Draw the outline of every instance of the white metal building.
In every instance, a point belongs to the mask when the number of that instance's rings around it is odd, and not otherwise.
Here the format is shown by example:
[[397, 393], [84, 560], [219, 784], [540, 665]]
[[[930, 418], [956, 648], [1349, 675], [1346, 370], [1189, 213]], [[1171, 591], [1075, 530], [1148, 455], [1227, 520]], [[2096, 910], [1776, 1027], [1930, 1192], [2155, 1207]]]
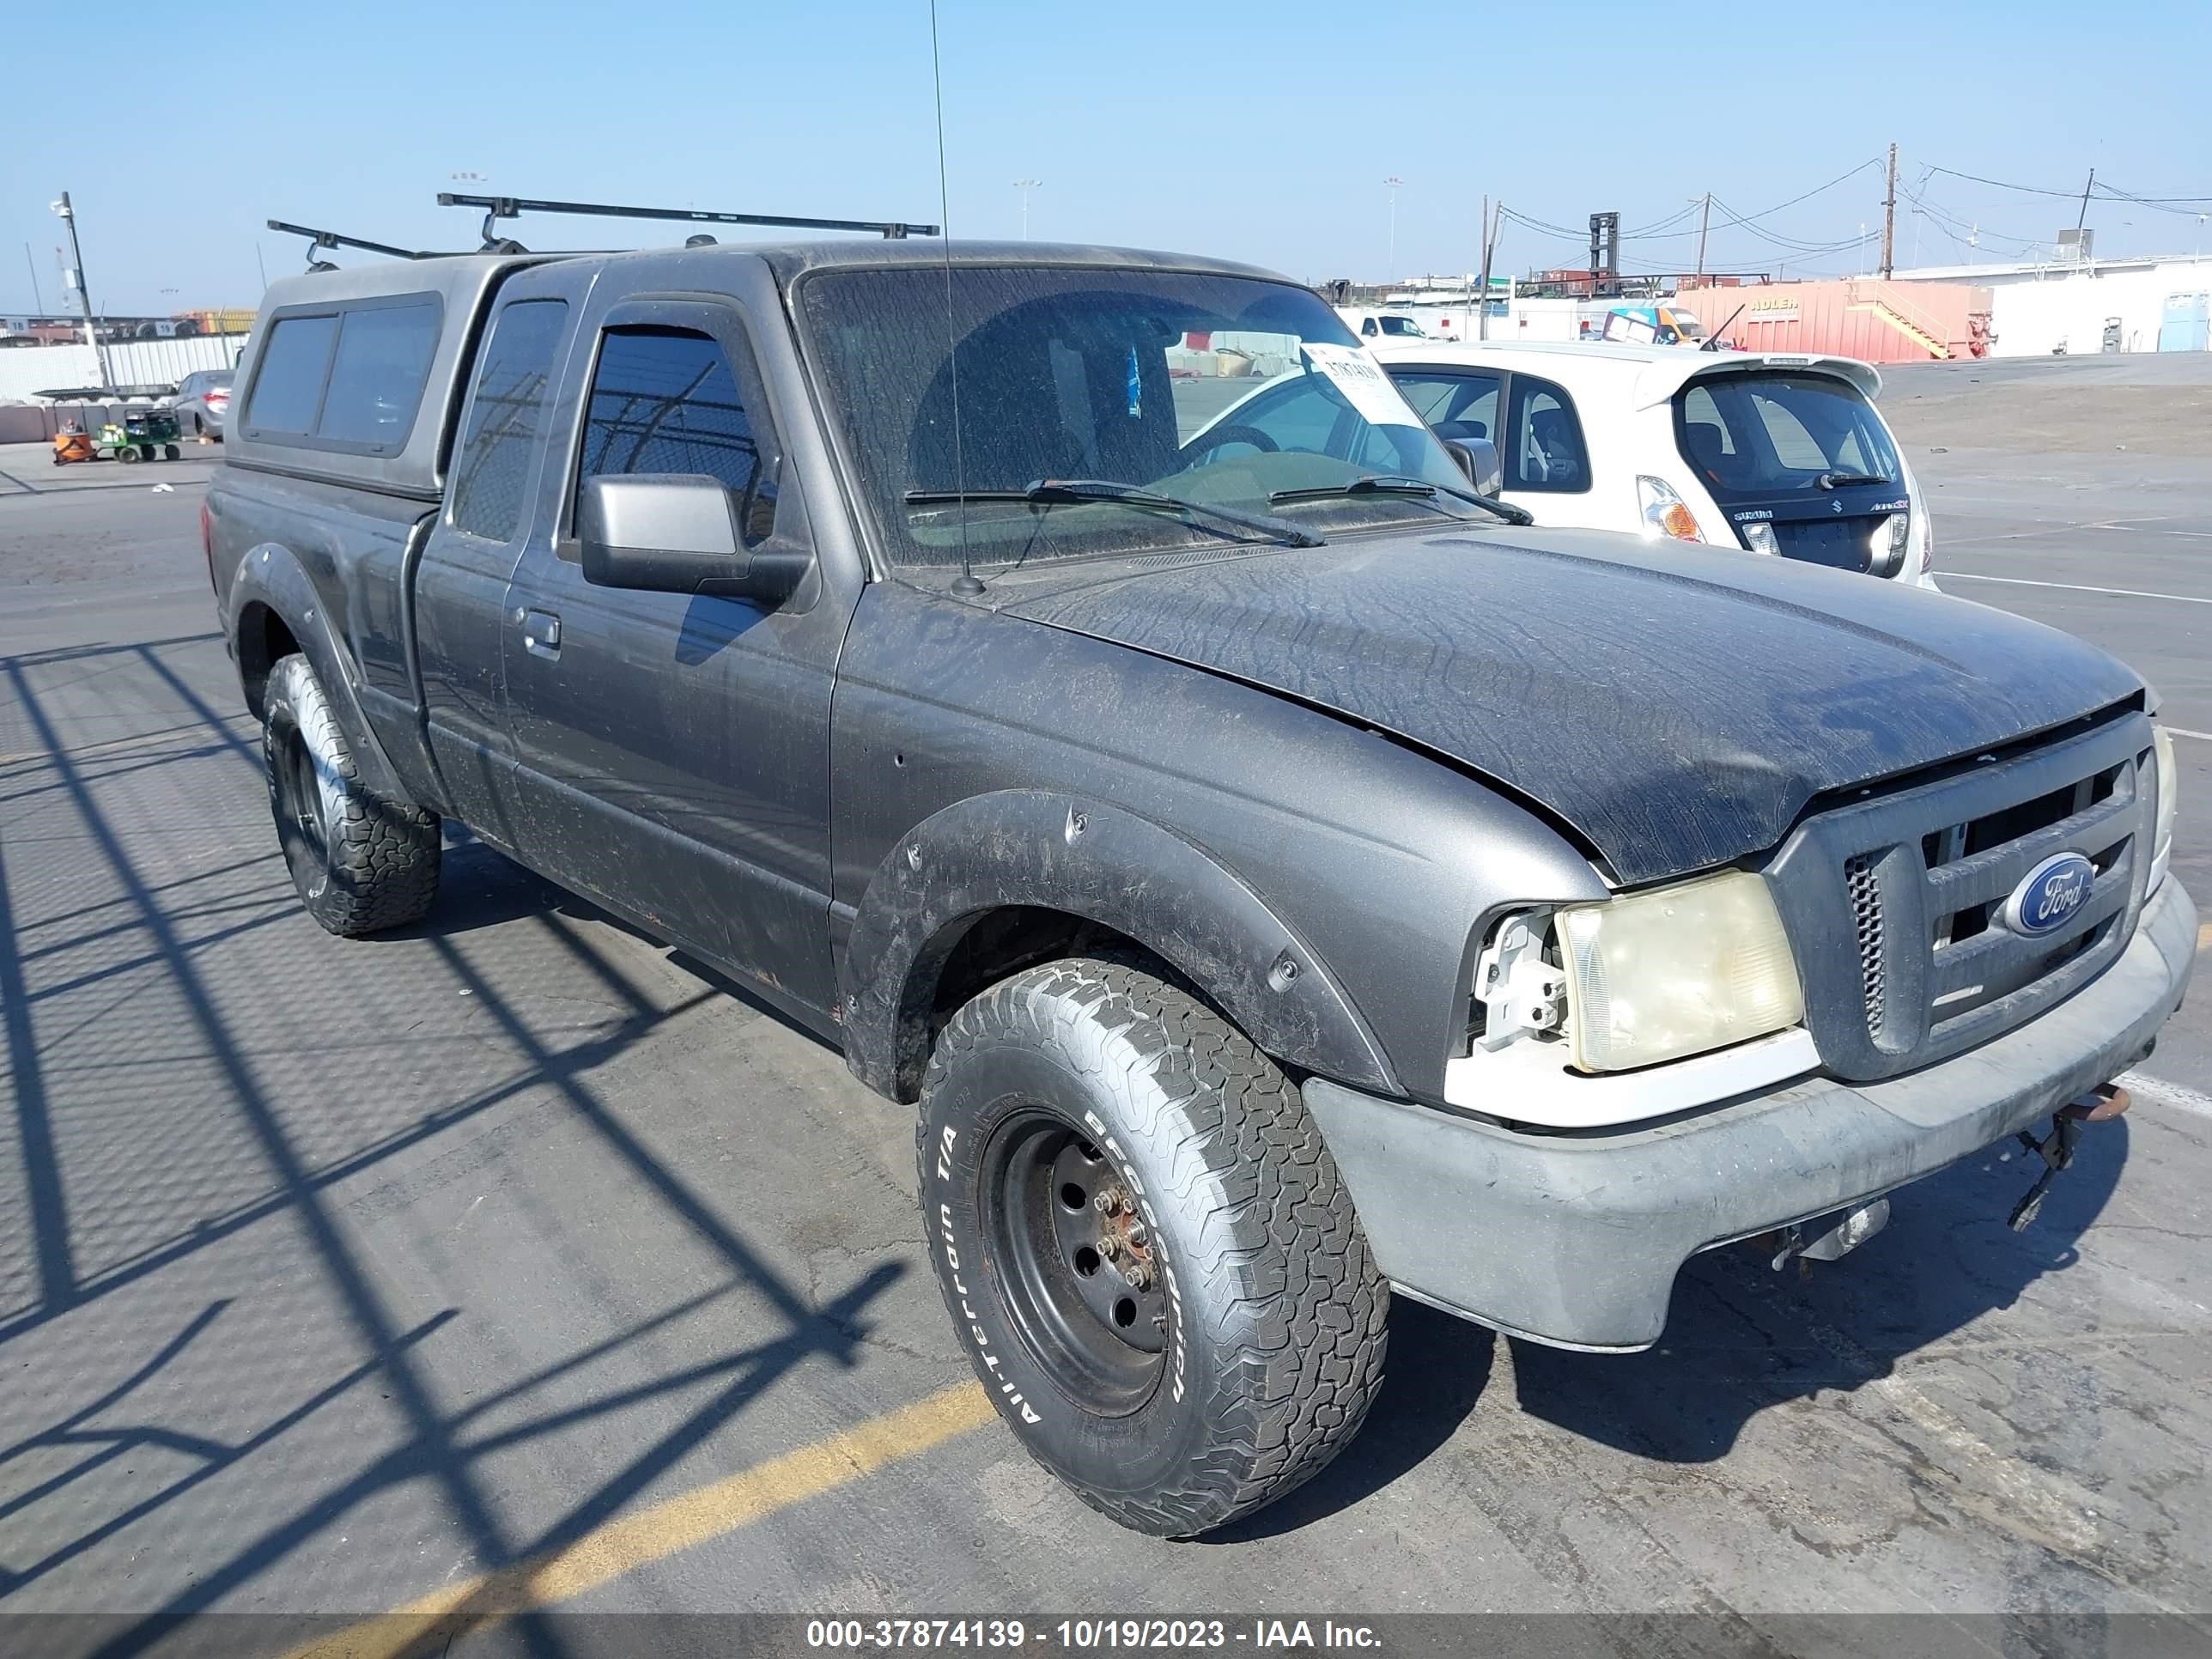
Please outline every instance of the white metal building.
[[1895, 282], [1967, 282], [1992, 289], [1991, 357], [2094, 354], [2108, 349], [2127, 352], [2208, 349], [2207, 317], [2212, 313], [2212, 256], [2185, 255], [2076, 261], [1926, 267], [1895, 271]]

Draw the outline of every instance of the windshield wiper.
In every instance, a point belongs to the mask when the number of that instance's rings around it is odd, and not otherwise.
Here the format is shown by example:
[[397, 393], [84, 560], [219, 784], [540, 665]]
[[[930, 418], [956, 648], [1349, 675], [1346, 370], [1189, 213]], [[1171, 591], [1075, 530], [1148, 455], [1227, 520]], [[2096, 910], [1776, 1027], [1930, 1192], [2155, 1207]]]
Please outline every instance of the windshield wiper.
[[1886, 476], [1843, 471], [1827, 471], [1818, 475], [1813, 482], [1816, 488], [1831, 490], [1842, 487], [1859, 485], [1887, 485], [1893, 481]]
[[1518, 506], [1469, 490], [1401, 475], [1375, 474], [1364, 476], [1340, 484], [1288, 489], [1270, 493], [1270, 504], [1384, 494], [1422, 497], [1442, 493], [1482, 507], [1510, 523], [1523, 526], [1535, 523], [1534, 515]]
[[902, 497], [908, 507], [974, 502], [1018, 502], [1037, 505], [1115, 503], [1148, 511], [1170, 513], [1193, 526], [1233, 526], [1291, 546], [1310, 547], [1325, 544], [1325, 538], [1289, 520], [1218, 505], [1192, 501], [1109, 480], [1079, 479], [1041, 479], [1024, 488], [942, 490], [909, 489]]

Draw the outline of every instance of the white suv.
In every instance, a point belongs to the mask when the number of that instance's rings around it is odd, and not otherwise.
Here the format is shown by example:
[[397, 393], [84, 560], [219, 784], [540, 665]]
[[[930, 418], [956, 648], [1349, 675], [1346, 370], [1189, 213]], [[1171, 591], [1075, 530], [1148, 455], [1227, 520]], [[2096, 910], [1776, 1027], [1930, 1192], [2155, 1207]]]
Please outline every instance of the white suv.
[[1366, 343], [1418, 412], [1445, 439], [1495, 444], [1503, 468], [1502, 498], [1528, 510], [1540, 525], [1620, 530], [1729, 546], [1933, 586], [1930, 515], [1899, 447], [1873, 404], [1881, 381], [1871, 365], [1844, 357], [1602, 343], [1491, 343], [1379, 339]]

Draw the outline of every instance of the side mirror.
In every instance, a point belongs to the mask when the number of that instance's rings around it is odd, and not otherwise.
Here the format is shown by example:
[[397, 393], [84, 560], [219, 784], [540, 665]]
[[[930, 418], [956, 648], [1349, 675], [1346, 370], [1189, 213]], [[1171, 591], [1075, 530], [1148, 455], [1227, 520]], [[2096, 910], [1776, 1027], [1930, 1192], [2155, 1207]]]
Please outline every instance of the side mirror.
[[578, 501], [576, 527], [585, 580], [602, 586], [771, 601], [788, 596], [803, 574], [806, 560], [783, 549], [748, 550], [739, 527], [737, 499], [719, 480], [701, 475], [635, 474], [593, 477], [584, 482]]
[[1486, 438], [1468, 441], [1443, 440], [1444, 447], [1466, 477], [1476, 494], [1495, 498], [1504, 488], [1503, 461], [1495, 444]]

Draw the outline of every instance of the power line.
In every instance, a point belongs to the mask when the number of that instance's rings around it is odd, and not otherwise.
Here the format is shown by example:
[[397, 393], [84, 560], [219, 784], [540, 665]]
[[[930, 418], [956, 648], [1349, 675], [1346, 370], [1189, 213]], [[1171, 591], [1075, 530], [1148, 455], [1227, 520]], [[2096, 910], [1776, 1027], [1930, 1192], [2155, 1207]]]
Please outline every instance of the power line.
[[1871, 157], [1845, 173], [1788, 201], [1750, 216], [1753, 218], [1765, 218], [1825, 191], [1870, 168], [1881, 168], [1884, 164], [1881, 157]]
[[1920, 183], [1915, 187], [1900, 186], [1900, 191], [1927, 217], [1936, 228], [1960, 247], [1973, 248], [1984, 240], [2010, 245], [2015, 251], [2024, 252], [2043, 246], [2043, 240], [1984, 228], [1979, 222], [1952, 212], [1929, 198], [1925, 190], [1929, 175], [1940, 169], [1924, 166]]
[[[1693, 198], [1687, 205], [1676, 212], [1648, 226], [1622, 234], [1623, 240], [1654, 238], [1667, 227], [1680, 222], [1700, 205], [1699, 199]], [[1693, 234], [1686, 231], [1673, 234]]]
[[[2135, 195], [2110, 186], [2108, 192], [2099, 193], [2185, 218], [2201, 217], [2207, 206], [2212, 206], [2212, 198], [2152, 198]], [[2194, 207], [2179, 207], [2168, 204], [2173, 202], [2194, 202], [2201, 205]]]
[[1510, 208], [1501, 207], [1500, 212], [1507, 219], [1527, 228], [1549, 234], [1572, 242], [1581, 243], [1587, 240], [1586, 232], [1573, 229], [1528, 217]]
[[[2054, 189], [1998, 180], [1930, 164], [1928, 171], [1998, 189], [2071, 200], [2080, 198], [2084, 191], [2075, 188]], [[2107, 199], [2124, 199], [2143, 205], [2160, 207], [2193, 216], [2195, 210], [2171, 207], [2172, 204], [2212, 204], [2212, 197], [2178, 195], [2161, 197], [2140, 196], [2107, 184], [2092, 188], [2092, 196]]]
[[1765, 229], [1747, 216], [1739, 215], [1716, 196], [1713, 204], [1728, 213], [1727, 224], [1739, 227], [1783, 251], [1807, 254], [1832, 252], [1863, 246], [1871, 239], [1873, 233], [1862, 232], [1857, 237], [1826, 243], [1815, 243], [1802, 239], [1789, 237]]

